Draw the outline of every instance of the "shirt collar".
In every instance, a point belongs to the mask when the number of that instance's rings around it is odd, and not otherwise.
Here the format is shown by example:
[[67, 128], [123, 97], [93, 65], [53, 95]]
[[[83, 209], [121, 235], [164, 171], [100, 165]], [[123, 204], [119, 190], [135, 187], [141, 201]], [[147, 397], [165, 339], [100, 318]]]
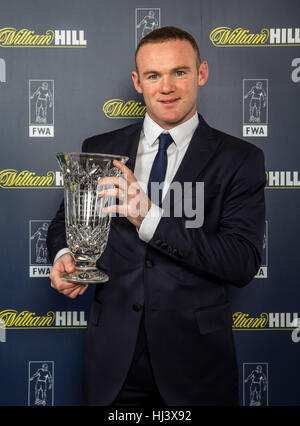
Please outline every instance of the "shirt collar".
[[145, 138], [147, 143], [151, 146], [156, 142], [160, 134], [164, 132], [168, 132], [172, 137], [174, 142], [178, 149], [182, 148], [188, 143], [189, 143], [199, 123], [199, 119], [197, 111], [190, 119], [179, 125], [167, 131], [160, 126], [146, 113], [143, 125], [143, 130]]

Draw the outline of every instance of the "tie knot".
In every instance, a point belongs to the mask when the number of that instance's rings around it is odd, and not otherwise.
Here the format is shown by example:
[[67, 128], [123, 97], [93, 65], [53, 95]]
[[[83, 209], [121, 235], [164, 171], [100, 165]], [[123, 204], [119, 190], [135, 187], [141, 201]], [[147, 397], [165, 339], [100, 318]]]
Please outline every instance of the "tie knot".
[[161, 133], [159, 137], [159, 151], [163, 150], [166, 151], [167, 151], [168, 148], [173, 141], [173, 140], [170, 134], [168, 133]]

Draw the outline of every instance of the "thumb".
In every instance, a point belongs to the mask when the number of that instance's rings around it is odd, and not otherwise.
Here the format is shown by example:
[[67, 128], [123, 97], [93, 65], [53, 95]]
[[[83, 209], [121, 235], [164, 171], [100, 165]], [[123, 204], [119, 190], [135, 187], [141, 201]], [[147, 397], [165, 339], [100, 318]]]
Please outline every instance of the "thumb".
[[66, 272], [69, 273], [73, 272], [75, 269], [75, 263], [73, 258], [70, 254], [67, 254], [63, 255], [61, 260], [63, 261], [64, 267]]

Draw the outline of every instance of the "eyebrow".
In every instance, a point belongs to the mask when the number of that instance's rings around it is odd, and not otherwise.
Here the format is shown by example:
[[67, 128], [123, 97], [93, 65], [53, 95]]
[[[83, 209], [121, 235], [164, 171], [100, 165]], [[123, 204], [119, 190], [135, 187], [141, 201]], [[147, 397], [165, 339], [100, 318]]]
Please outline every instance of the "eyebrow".
[[[171, 70], [171, 72], [175, 72], [180, 70], [184, 70], [187, 71], [191, 70], [191, 68], [187, 66], [179, 66]], [[150, 74], [160, 74], [160, 72], [154, 70], [151, 70], [143, 72], [143, 75], [146, 76]]]

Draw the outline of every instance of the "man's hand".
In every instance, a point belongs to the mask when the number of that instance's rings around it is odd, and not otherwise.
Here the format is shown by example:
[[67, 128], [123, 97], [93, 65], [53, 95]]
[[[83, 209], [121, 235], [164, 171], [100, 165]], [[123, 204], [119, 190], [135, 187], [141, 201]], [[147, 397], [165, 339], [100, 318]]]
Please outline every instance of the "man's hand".
[[119, 169], [124, 177], [106, 177], [99, 180], [98, 184], [102, 186], [109, 185], [114, 185], [115, 188], [103, 190], [99, 194], [100, 198], [108, 196], [116, 197], [123, 202], [119, 205], [113, 205], [103, 208], [103, 213], [118, 213], [122, 214], [135, 226], [139, 229], [144, 218], [148, 212], [151, 206], [151, 201], [147, 196], [138, 183], [133, 173], [126, 165], [119, 161], [114, 160], [113, 165]]
[[51, 287], [55, 289], [66, 296], [73, 299], [82, 294], [87, 290], [88, 284], [83, 284], [67, 282], [61, 279], [61, 274], [66, 272], [67, 273], [72, 273], [75, 269], [75, 265], [73, 257], [70, 253], [66, 253], [59, 257], [55, 262], [51, 270], [50, 277], [51, 283]]

